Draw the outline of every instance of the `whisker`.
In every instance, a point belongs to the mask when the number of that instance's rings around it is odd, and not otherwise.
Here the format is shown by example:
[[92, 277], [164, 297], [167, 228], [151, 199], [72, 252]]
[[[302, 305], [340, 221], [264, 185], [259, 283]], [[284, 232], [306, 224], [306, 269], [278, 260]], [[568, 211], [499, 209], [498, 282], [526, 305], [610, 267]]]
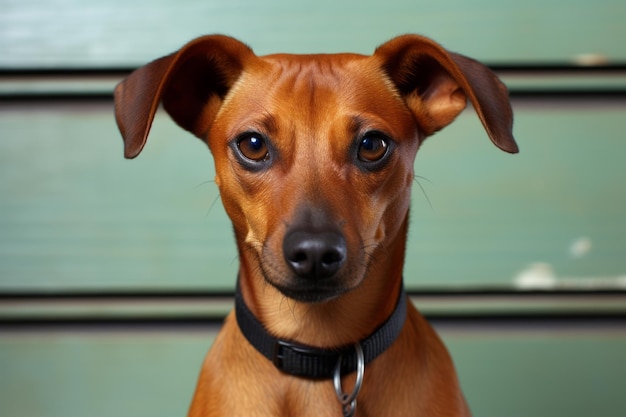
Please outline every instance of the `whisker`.
[[414, 178], [415, 183], [417, 184], [425, 198], [431, 210], [434, 210], [433, 207], [432, 203], [425, 189], [422, 185], [419, 180], [424, 180], [432, 184], [432, 182], [426, 178], [421, 176], [416, 175]]
[[296, 314], [295, 311], [296, 305], [295, 301], [292, 303], [290, 303], [290, 299], [284, 295], [282, 296], [281, 305], [283, 300], [287, 303], [289, 311], [291, 312], [292, 318], [296, 323], [298, 323], [298, 319]]
[[[210, 205], [205, 215], [206, 216], [208, 216], [219, 199], [220, 196], [218, 191], [217, 195]], [[201, 182], [194, 187], [195, 191], [199, 188], [208, 184], [215, 184], [215, 180], [207, 180]]]
[[216, 204], [220, 197], [219, 192], [216, 197], [215, 197], [213, 201], [210, 205], [207, 211], [206, 216], [208, 216]]
[[211, 183], [215, 183], [215, 181], [213, 180], [206, 180], [201, 182], [194, 187], [194, 189], [196, 189], [200, 188], [200, 187]]
[[429, 179], [423, 176], [418, 175], [414, 175], [414, 180], [417, 179], [423, 180], [429, 182], [427, 183], [433, 184], [433, 182]]

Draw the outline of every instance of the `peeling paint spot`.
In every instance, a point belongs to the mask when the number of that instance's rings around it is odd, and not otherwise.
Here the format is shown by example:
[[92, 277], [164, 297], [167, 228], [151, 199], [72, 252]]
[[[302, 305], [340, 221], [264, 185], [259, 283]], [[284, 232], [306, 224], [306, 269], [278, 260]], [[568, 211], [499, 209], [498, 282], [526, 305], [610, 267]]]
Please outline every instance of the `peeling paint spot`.
[[572, 242], [569, 249], [570, 255], [574, 258], [580, 258], [588, 254], [592, 247], [592, 242], [590, 238], [585, 237], [581, 237]]
[[534, 263], [518, 274], [518, 275], [514, 280], [515, 287], [522, 289], [554, 289], [557, 283], [558, 282], [551, 265], [547, 263]]

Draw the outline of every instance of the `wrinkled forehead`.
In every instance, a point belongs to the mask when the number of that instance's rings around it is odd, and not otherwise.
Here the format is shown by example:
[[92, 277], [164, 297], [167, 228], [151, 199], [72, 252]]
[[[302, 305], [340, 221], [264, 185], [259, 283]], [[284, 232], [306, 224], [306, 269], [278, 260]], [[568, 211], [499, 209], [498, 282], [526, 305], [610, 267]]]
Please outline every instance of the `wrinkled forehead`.
[[[388, 125], [389, 130], [401, 126], [405, 129], [414, 125], [413, 117], [391, 82], [372, 57], [352, 54], [304, 55], [279, 54], [261, 57], [258, 62], [246, 69], [225, 100], [224, 105], [225, 112], [240, 122], [249, 118], [270, 116], [280, 119], [294, 119], [307, 124], [322, 124], [338, 118], [349, 120], [373, 118], [376, 124]], [[406, 131], [394, 133], [400, 136], [412, 134]]]
[[279, 81], [275, 83], [295, 94], [304, 94], [333, 93], [338, 94], [344, 92], [348, 93], [358, 86], [362, 88], [374, 87], [370, 84], [380, 84], [382, 74], [371, 63], [370, 57], [352, 54], [334, 54], [300, 55], [278, 54], [261, 58], [266, 64], [259, 75], [267, 79]]

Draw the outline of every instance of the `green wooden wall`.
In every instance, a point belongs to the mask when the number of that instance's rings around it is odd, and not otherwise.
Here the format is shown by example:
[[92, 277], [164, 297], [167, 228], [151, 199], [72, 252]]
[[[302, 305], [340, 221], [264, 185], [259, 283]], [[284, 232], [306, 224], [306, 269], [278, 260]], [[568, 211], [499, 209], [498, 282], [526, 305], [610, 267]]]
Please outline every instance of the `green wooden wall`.
[[[219, 318], [230, 308], [237, 263], [230, 225], [219, 202], [210, 153], [203, 144], [158, 113], [147, 148], [137, 160], [124, 160], [109, 95], [120, 76], [115, 72], [98, 75], [64, 70], [133, 68], [176, 49], [193, 37], [207, 33], [227, 33], [249, 43], [257, 53], [350, 51], [367, 53], [394, 35], [410, 32], [431, 36], [450, 49], [499, 66], [502, 77], [514, 92], [515, 134], [521, 149], [520, 155], [506, 155], [492, 146], [471, 109], [463, 113], [454, 124], [428, 140], [418, 154], [414, 169], [421, 177], [414, 187], [411, 227], [405, 275], [408, 289], [423, 292], [412, 300], [434, 321], [454, 356], [465, 392], [475, 416], [620, 417], [626, 415], [626, 205], [626, 45], [626, 4], [623, 0], [587, 2], [575, 0], [447, 0], [327, 1], [280, 0], [176, 1], [0, 0], [0, 416], [36, 417], [185, 415], [200, 365], [219, 325]], [[51, 95], [67, 95], [65, 100], [50, 100]]]
[[176, 49], [193, 37], [207, 33], [225, 33], [241, 38], [262, 54], [279, 51], [289, 52], [346, 51], [369, 53], [379, 43], [401, 33], [420, 33], [435, 38], [445, 46], [482, 60], [512, 62], [545, 61], [573, 61], [585, 54], [601, 54], [612, 60], [625, 60], [624, 31], [624, 4], [622, 0], [598, 0], [591, 2], [580, 0], [442, 0], [436, 1], [414, 0], [349, 0], [345, 1], [323, 0], [181, 0], [177, 1], [157, 0], [1, 0], [0, 24], [0, 66], [111, 66], [138, 65]]
[[[136, 289], [233, 290], [237, 266], [230, 223], [219, 203], [210, 153], [204, 144], [173, 124], [164, 113], [158, 116], [144, 153], [131, 162], [122, 158], [122, 145], [109, 104], [54, 107], [46, 106], [11, 107], [0, 111], [0, 170], [0, 192], [4, 197], [0, 203], [0, 289], [97, 290]], [[411, 229], [405, 273], [408, 288], [473, 287], [515, 287], [530, 282], [523, 277], [549, 267], [558, 286], [596, 285], [620, 288], [626, 269], [626, 217], [624, 116], [626, 103], [581, 105], [520, 101], [513, 103], [516, 114], [515, 133], [523, 152], [512, 156], [499, 151], [491, 144], [472, 110], [464, 113], [453, 125], [428, 140], [418, 154], [414, 169], [421, 178], [414, 188]], [[575, 251], [584, 241], [588, 250]]]
[[[214, 334], [210, 329], [189, 331], [152, 332], [148, 331], [0, 333], [0, 411], [3, 416], [84, 416], [99, 417], [122, 416], [184, 416], [191, 400], [201, 363]], [[626, 400], [623, 393], [626, 382], [622, 355], [626, 348], [626, 337], [622, 330], [592, 329], [572, 331], [551, 329], [516, 331], [508, 329], [487, 330], [451, 329], [442, 328], [441, 332], [455, 360], [465, 394], [475, 416], [496, 417], [560, 416], [567, 417], [585, 416], [622, 417], [626, 408]]]

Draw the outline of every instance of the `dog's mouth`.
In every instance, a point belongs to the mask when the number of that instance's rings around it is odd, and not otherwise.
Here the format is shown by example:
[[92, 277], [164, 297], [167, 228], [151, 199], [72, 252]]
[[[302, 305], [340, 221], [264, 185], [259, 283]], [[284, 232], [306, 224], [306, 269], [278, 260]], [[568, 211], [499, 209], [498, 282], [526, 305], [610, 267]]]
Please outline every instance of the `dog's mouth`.
[[323, 303], [337, 298], [351, 289], [341, 285], [341, 280], [334, 278], [330, 278], [316, 281], [288, 280], [287, 283], [279, 283], [273, 282], [266, 277], [266, 280], [282, 294], [287, 297], [296, 301], [306, 303]]

